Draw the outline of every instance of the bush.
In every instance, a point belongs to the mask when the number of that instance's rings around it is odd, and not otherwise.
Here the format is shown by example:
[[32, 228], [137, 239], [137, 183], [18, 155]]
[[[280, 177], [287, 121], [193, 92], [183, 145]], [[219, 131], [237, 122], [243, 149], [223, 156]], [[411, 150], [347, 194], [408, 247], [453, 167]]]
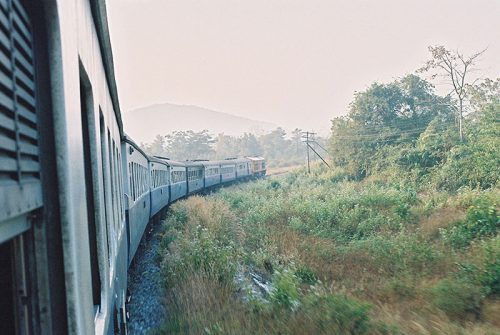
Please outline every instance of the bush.
[[486, 236], [493, 236], [500, 230], [500, 216], [498, 215], [496, 207], [497, 203], [488, 196], [483, 195], [478, 197], [468, 209], [466, 219], [463, 221], [459, 221], [449, 228], [441, 231], [443, 237], [448, 243], [457, 248], [463, 248], [468, 246], [472, 240]]
[[360, 302], [346, 297], [330, 294], [311, 294], [305, 302], [303, 308], [309, 319], [315, 320], [317, 324], [318, 332], [326, 332], [332, 334], [363, 334], [368, 333], [372, 326], [369, 319], [368, 313], [371, 307], [369, 304]]
[[484, 244], [485, 255], [484, 268], [481, 274], [479, 279], [481, 283], [485, 287], [487, 295], [500, 296], [500, 238], [498, 237]]
[[318, 279], [314, 271], [307, 266], [300, 266], [295, 272], [295, 276], [304, 284], [312, 285], [316, 283], [317, 283]]
[[437, 284], [432, 290], [433, 296], [433, 302], [435, 306], [443, 311], [452, 319], [459, 320], [465, 320], [472, 316], [479, 320], [481, 313], [484, 297], [480, 287], [474, 285], [466, 282], [448, 279], [444, 279]]
[[277, 307], [282, 307], [288, 309], [294, 309], [298, 307], [299, 303], [299, 297], [300, 291], [298, 287], [298, 279], [295, 275], [290, 272], [285, 270], [281, 272], [276, 272], [272, 279], [273, 287], [270, 293], [270, 299], [273, 304]]

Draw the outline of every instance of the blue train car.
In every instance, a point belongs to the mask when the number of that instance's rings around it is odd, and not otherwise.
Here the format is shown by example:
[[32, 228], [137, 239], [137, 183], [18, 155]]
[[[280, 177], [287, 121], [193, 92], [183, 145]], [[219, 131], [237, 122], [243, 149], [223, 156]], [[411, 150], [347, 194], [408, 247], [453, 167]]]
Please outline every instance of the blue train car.
[[170, 178], [169, 167], [167, 163], [158, 158], [150, 157], [149, 160], [150, 184], [151, 210], [150, 217], [152, 217], [158, 213], [161, 209], [168, 205], [170, 198]]
[[212, 187], [217, 185], [221, 183], [220, 162], [216, 161], [205, 161], [207, 162], [203, 162], [205, 179], [205, 187]]
[[187, 195], [187, 181], [186, 166], [184, 163], [171, 160], [166, 160], [166, 162], [169, 166], [170, 178], [170, 202], [174, 201]]
[[128, 172], [124, 176], [123, 185], [124, 183], [124, 192], [127, 198], [125, 211], [126, 211], [127, 234], [129, 243], [129, 263], [130, 263], [138, 247], [143, 234], [149, 221], [151, 210], [150, 185], [149, 163], [147, 155], [128, 137], [124, 136], [122, 143], [123, 161], [122, 159], [123, 170]]
[[240, 159], [235, 159], [234, 162], [236, 165], [236, 178], [239, 179], [244, 179], [250, 176], [250, 165], [249, 167], [250, 160], [245, 158], [238, 158]]
[[224, 160], [226, 161], [221, 161], [221, 183], [224, 183], [236, 180], [236, 163], [235, 163], [231, 160]]
[[204, 178], [204, 167], [203, 163], [199, 162], [186, 162], [187, 174], [187, 182], [188, 186], [187, 193], [190, 194], [194, 193], [204, 188], [205, 179]]

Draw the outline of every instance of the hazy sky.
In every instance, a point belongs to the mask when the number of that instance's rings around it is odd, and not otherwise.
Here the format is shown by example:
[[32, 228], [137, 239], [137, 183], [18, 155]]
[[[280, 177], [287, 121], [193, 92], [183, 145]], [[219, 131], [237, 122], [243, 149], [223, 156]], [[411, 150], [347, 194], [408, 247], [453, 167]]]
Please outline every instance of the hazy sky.
[[469, 53], [489, 47], [480, 64], [481, 72], [488, 77], [500, 77], [500, 0], [363, 0], [300, 0], [107, 0], [108, 13], [120, 101], [123, 112], [142, 106], [165, 102], [196, 105], [254, 119], [273, 122], [288, 128], [296, 127], [326, 131], [329, 127], [331, 118], [345, 113], [355, 91], [365, 90], [373, 81], [386, 82], [416, 70], [428, 57], [427, 46], [440, 44]]

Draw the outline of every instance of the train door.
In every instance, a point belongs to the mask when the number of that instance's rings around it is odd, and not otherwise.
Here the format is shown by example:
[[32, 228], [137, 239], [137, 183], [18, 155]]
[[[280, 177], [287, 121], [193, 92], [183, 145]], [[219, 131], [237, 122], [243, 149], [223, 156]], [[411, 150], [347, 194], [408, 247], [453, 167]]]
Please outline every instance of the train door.
[[97, 160], [96, 140], [97, 136], [95, 126], [94, 106], [93, 101], [92, 88], [89, 79], [81, 65], [80, 92], [81, 110], [83, 149], [85, 186], [85, 192], [87, 211], [87, 222], [90, 259], [90, 270], [92, 293], [92, 298], [94, 309], [94, 316], [100, 312], [101, 304], [101, 294], [102, 288], [98, 254], [98, 236], [99, 208], [97, 188], [98, 182], [96, 167]]

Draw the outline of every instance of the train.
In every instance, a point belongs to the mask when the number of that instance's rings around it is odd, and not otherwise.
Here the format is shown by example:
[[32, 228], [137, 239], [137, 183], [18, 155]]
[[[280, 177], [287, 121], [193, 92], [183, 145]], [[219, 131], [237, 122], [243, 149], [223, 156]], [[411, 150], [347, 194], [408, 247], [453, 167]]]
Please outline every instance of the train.
[[192, 194], [237, 181], [264, 176], [266, 172], [266, 160], [261, 157], [246, 157], [221, 160], [178, 161], [147, 155], [124, 131], [116, 84], [105, 2], [100, 0], [0, 0], [0, 334], [127, 334], [127, 273], [148, 224], [171, 203]]

